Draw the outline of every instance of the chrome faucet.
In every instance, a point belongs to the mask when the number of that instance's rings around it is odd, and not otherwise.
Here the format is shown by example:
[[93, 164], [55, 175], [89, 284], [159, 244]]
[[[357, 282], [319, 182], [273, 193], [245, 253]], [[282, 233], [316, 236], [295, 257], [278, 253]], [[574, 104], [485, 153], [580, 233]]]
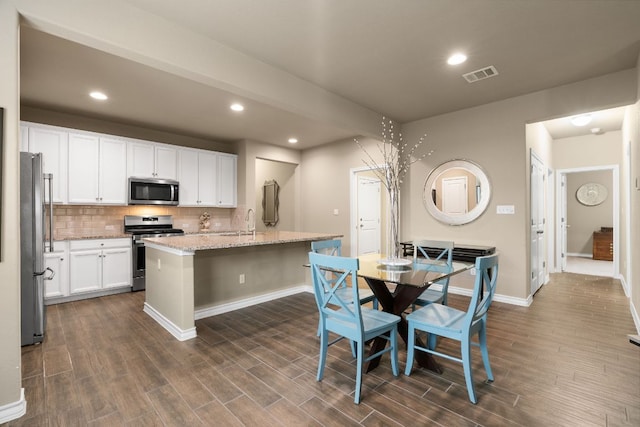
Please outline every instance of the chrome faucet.
[[255, 212], [250, 208], [247, 212], [247, 214], [245, 220], [247, 223], [247, 231], [253, 233], [253, 238], [255, 239], [256, 228], [255, 223]]

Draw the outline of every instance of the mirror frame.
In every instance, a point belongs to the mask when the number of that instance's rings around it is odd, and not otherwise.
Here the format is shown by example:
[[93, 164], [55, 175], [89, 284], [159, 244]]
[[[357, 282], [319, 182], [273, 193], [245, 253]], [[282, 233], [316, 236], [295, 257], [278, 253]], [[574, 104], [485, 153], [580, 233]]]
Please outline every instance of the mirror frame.
[[[482, 168], [477, 164], [471, 161], [463, 159], [455, 159], [443, 163], [431, 171], [425, 181], [423, 192], [423, 202], [427, 211], [437, 220], [448, 225], [462, 225], [467, 224], [475, 220], [483, 214], [487, 208], [491, 197], [491, 186], [488, 177]], [[439, 176], [448, 169], [454, 169], [457, 168], [465, 169], [474, 174], [480, 183], [481, 195], [475, 207], [465, 214], [452, 216], [444, 213], [437, 208], [432, 197], [432, 187]]]
[[[263, 187], [262, 210], [262, 220], [265, 226], [275, 226], [279, 220], [279, 185], [275, 180], [265, 181]], [[268, 206], [267, 199], [273, 200], [273, 206]]]

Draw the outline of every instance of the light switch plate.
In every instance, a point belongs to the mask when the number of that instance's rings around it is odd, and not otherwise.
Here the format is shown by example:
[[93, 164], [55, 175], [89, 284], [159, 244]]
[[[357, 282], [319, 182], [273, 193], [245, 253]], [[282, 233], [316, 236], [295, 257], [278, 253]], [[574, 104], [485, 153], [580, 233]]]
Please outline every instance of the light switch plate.
[[515, 206], [513, 205], [498, 205], [497, 208], [497, 214], [515, 214]]

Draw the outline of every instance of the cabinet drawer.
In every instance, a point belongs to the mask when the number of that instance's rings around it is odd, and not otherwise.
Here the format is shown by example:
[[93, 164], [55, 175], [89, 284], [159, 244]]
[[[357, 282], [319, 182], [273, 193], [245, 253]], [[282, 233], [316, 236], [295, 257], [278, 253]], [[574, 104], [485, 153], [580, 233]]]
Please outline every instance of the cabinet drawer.
[[104, 239], [76, 240], [70, 241], [69, 246], [70, 250], [101, 249], [106, 248], [127, 247], [131, 247], [131, 240], [127, 238], [116, 238], [112, 239]]

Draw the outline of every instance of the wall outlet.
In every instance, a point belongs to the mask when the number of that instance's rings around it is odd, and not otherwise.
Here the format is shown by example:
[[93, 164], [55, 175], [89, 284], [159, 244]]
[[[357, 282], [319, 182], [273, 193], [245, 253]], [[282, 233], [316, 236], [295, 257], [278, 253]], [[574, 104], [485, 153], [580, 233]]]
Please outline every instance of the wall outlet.
[[240, 284], [244, 284], [245, 282], [245, 275], [244, 273], [239, 275], [239, 282]]
[[476, 274], [476, 268], [474, 267], [475, 268], [471, 268], [469, 271], [471, 276], [475, 276]]
[[115, 229], [114, 225], [106, 225], [105, 228], [107, 230], [113, 230]]
[[215, 228], [216, 227], [220, 227], [221, 225], [221, 223], [217, 222], [213, 224]]
[[338, 216], [339, 214], [339, 209], [334, 209], [333, 211], [333, 215]]
[[185, 228], [190, 228], [190, 224], [186, 223], [183, 223], [182, 226], [183, 230]]
[[161, 260], [159, 257], [157, 260], [157, 270], [160, 271], [161, 269]]

